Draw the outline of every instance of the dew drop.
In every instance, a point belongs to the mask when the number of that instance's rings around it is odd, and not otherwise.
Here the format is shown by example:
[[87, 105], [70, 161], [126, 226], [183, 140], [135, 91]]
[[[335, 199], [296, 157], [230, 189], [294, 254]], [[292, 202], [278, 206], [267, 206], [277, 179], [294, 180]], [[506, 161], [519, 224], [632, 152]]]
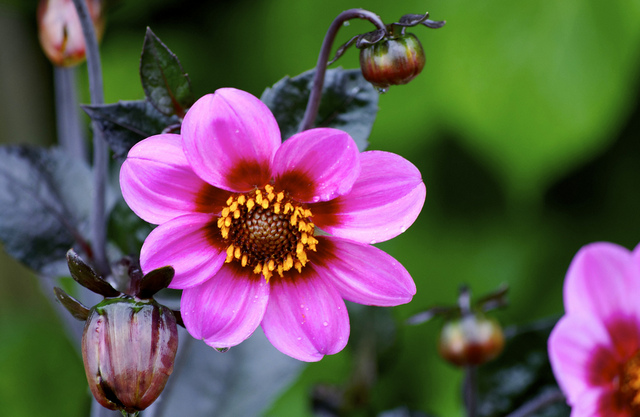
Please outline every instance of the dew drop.
[[313, 196], [312, 198], [312, 202], [316, 202], [320, 201], [320, 196]]
[[304, 304], [300, 304], [300, 308], [304, 308]]
[[384, 88], [380, 87], [376, 87], [376, 90], [381, 94], [386, 94], [384, 93], [388, 92], [388, 87]]
[[302, 337], [298, 337], [297, 339], [298, 341], [302, 340]]
[[372, 244], [372, 245], [377, 243], [377, 241], [376, 240], [372, 240], [371, 239], [370, 244]]
[[407, 227], [406, 226], [402, 226], [400, 230], [401, 233], [404, 233], [407, 229]]
[[323, 326], [327, 327], [329, 324], [326, 320], [324, 323], [323, 321]]

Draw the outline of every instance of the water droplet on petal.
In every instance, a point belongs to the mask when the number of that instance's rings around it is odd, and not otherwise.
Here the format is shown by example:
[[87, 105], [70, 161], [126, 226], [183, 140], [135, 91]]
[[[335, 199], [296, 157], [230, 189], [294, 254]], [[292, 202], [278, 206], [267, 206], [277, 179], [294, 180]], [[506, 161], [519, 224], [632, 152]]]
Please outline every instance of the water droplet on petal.
[[407, 228], [406, 226], [402, 226], [400, 230], [400, 233], [404, 233], [407, 229]]
[[320, 196], [313, 196], [312, 198], [312, 202], [316, 202], [320, 201]]
[[300, 304], [300, 308], [304, 308], [304, 304]]
[[298, 337], [297, 339], [298, 341], [302, 340], [302, 337]]
[[324, 323], [323, 321], [323, 326], [327, 327], [329, 324], [326, 320]]
[[371, 239], [370, 244], [372, 244], [372, 245], [377, 243], [377, 241], [376, 240], [372, 240]]

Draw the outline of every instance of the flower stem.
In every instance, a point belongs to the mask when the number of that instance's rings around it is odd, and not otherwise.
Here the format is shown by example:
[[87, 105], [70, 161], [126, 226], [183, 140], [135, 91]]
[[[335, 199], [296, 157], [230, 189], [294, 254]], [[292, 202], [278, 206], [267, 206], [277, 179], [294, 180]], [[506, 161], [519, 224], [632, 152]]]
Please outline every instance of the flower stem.
[[64, 67], [54, 66], [54, 78], [57, 128], [58, 142], [65, 150], [65, 152], [75, 158], [86, 161], [86, 148], [80, 122], [76, 83], [76, 67]]
[[312, 88], [307, 105], [304, 116], [299, 128], [299, 132], [310, 129], [313, 125], [317, 116], [329, 56], [332, 46], [338, 31], [346, 21], [356, 18], [368, 20], [378, 28], [386, 31], [386, 27], [378, 15], [363, 9], [350, 9], [341, 13], [334, 19], [327, 32], [323, 41], [318, 59], [314, 76]]
[[[108, 148], [101, 127], [97, 122], [92, 123], [94, 136], [93, 143], [94, 195], [93, 215], [91, 221], [93, 253], [91, 254], [96, 270], [103, 276], [109, 275], [110, 270], [106, 254], [106, 220], [105, 205], [106, 181], [108, 166]], [[85, 40], [90, 94], [91, 98], [91, 104], [95, 105], [104, 103], [103, 85], [98, 44], [94, 28], [85, 0], [72, 0], [75, 6], [79, 16]]]
[[546, 391], [541, 394], [532, 400], [526, 403], [513, 412], [507, 415], [507, 417], [526, 417], [532, 415], [543, 408], [557, 402], [564, 400], [565, 398], [562, 392], [556, 388], [552, 390]]
[[477, 407], [476, 400], [476, 375], [477, 371], [475, 366], [464, 366], [464, 377], [463, 390], [464, 404], [466, 411], [466, 417], [476, 417], [477, 413], [476, 411]]

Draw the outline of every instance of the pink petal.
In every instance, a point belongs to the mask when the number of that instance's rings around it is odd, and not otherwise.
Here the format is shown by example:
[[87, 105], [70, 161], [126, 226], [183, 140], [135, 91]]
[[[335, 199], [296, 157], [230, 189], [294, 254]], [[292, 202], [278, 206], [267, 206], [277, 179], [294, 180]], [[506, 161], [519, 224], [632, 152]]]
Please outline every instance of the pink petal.
[[145, 240], [141, 250], [140, 261], [143, 272], [147, 273], [151, 270], [165, 266], [172, 266], [175, 270], [175, 275], [169, 288], [183, 289], [200, 284], [214, 276], [223, 265], [226, 258], [226, 248], [222, 242], [216, 223], [218, 218], [207, 214], [196, 213], [179, 217], [161, 225], [154, 229]]
[[346, 345], [349, 335], [349, 320], [345, 304], [338, 292], [321, 277], [308, 264], [303, 270], [303, 274], [293, 273], [282, 278], [273, 276], [270, 281], [271, 291], [268, 307], [262, 323], [265, 335], [278, 350], [301, 361], [318, 361], [325, 355], [340, 352]]
[[250, 191], [256, 186], [261, 187], [270, 181], [271, 175], [270, 164], [273, 156], [281, 141], [280, 133], [276, 120], [265, 104], [250, 94], [240, 90], [225, 88], [201, 98], [190, 108], [184, 119], [181, 131], [185, 153], [194, 170], [202, 179], [219, 188], [240, 192]]
[[360, 172], [360, 166], [358, 150], [354, 141], [347, 133], [336, 129], [324, 128], [318, 128], [305, 131], [295, 135], [285, 141], [275, 155], [273, 163], [275, 173], [277, 189], [285, 190], [295, 199], [302, 202], [309, 202], [326, 201], [349, 192]]
[[416, 291], [415, 283], [407, 271], [398, 261], [378, 248], [338, 238], [323, 236], [318, 236], [317, 253], [309, 253], [310, 259], [316, 269], [330, 281], [344, 299], [361, 304], [381, 306], [395, 306], [410, 302]]
[[565, 310], [569, 313], [577, 313], [593, 315], [602, 319], [618, 314], [638, 315], [638, 307], [637, 294], [640, 294], [640, 269], [634, 260], [630, 251], [612, 243], [594, 243], [584, 247], [576, 254], [569, 268], [564, 285], [564, 300]]
[[569, 315], [563, 317], [556, 325], [551, 333], [548, 344], [549, 357], [555, 377], [566, 396], [570, 405], [575, 405], [579, 397], [587, 391], [594, 388], [606, 386], [619, 370], [619, 359], [615, 353], [615, 349], [611, 344], [607, 331], [601, 323], [588, 318], [575, 315]]
[[185, 289], [182, 294], [181, 305], [181, 314], [187, 329], [192, 336], [197, 339], [204, 339], [207, 344], [216, 348], [235, 346], [249, 337], [259, 325], [263, 318], [269, 299], [269, 286], [261, 276], [253, 274], [249, 269], [238, 267], [236, 263], [224, 265], [215, 276], [199, 285]]
[[333, 235], [364, 243], [374, 243], [388, 240], [404, 232], [417, 218], [425, 202], [426, 189], [418, 169], [410, 162], [396, 154], [378, 151], [370, 151], [360, 154], [361, 173], [349, 193], [338, 197], [330, 201], [318, 203], [312, 206], [313, 220], [321, 229]]
[[622, 404], [616, 392], [610, 388], [594, 388], [582, 394], [576, 402], [571, 411], [571, 417], [633, 417], [633, 412]]
[[132, 210], [145, 221], [154, 224], [160, 224], [178, 216], [192, 212], [219, 212], [230, 192], [217, 189], [206, 183], [195, 174], [185, 157], [179, 135], [163, 134], [148, 138], [135, 145], [130, 151], [120, 171], [120, 183], [124, 199]]

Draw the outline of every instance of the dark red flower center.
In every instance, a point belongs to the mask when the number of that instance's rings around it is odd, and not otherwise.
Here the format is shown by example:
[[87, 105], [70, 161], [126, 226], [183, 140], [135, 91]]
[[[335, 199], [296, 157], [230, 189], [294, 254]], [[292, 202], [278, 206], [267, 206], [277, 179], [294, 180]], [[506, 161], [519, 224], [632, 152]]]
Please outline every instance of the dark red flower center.
[[267, 282], [275, 272], [283, 277], [283, 272], [295, 268], [300, 272], [307, 262], [307, 250], [315, 251], [318, 241], [313, 237], [315, 226], [310, 220], [312, 214], [310, 210], [290, 199], [282, 191], [275, 193], [272, 185], [267, 185], [262, 189], [258, 189], [246, 194], [240, 194], [229, 197], [217, 223], [223, 238], [227, 244], [227, 263], [234, 261], [238, 262], [244, 267], [251, 268], [255, 274], [263, 274]]

